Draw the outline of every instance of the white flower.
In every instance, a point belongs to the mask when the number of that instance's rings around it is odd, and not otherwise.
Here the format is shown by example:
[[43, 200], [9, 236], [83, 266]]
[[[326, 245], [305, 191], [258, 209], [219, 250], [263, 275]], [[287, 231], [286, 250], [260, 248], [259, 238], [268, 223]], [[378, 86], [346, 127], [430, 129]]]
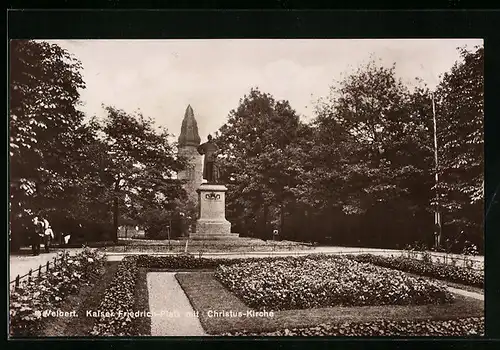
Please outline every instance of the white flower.
[[94, 261], [93, 258], [88, 258], [88, 262], [90, 262], [90, 263]]

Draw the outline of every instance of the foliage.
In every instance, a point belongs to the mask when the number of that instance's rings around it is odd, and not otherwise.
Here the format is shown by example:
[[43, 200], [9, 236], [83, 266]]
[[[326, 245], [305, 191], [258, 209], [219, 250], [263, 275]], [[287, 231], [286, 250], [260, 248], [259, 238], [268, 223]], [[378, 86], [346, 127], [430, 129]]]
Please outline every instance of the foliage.
[[484, 47], [477, 47], [472, 50], [460, 49], [461, 60], [454, 65], [443, 77], [436, 92], [437, 102], [436, 107], [441, 185], [440, 189], [441, 197], [440, 204], [445, 211], [446, 224], [456, 228], [457, 232], [462, 229], [467, 229], [472, 232], [478, 245], [482, 243], [483, 212], [484, 198], [483, 190], [484, 184], [484, 130]]
[[[417, 78], [416, 88], [410, 89], [397, 78], [395, 66], [387, 67], [373, 60], [333, 83], [330, 95], [318, 101], [313, 122], [308, 124], [300, 122], [287, 102], [274, 100], [272, 95], [253, 89], [230, 114], [217, 139], [220, 149], [220, 162], [228, 188], [228, 215], [237, 231], [244, 235], [267, 237], [274, 227], [279, 227], [282, 237], [306, 241], [320, 241], [338, 244], [397, 247], [418, 240], [429, 246], [433, 244], [433, 212], [435, 208], [435, 180], [433, 104], [431, 90]], [[468, 227], [472, 233], [470, 239], [479, 245], [482, 241], [478, 228], [482, 220], [480, 208], [482, 204], [482, 120], [483, 48], [477, 48], [476, 52], [461, 51], [462, 59], [443, 78], [436, 92], [439, 169], [442, 180], [439, 197], [446, 210], [444, 217], [445, 237], [453, 236], [461, 228]]]
[[11, 336], [33, 336], [44, 318], [49, 316], [43, 313], [46, 310], [55, 311], [58, 305], [70, 294], [77, 293], [81, 285], [90, 283], [93, 277], [102, 271], [104, 260], [104, 256], [96, 250], [85, 248], [84, 251], [74, 256], [68, 254], [59, 256], [60, 262], [47, 273], [41, 276], [38, 280], [35, 278], [21, 282], [19, 287], [11, 291], [9, 301], [9, 327]]
[[64, 211], [67, 199], [78, 189], [78, 177], [81, 163], [80, 158], [82, 149], [89, 137], [89, 131], [82, 125], [84, 115], [78, 109], [80, 95], [79, 90], [85, 88], [81, 74], [82, 64], [68, 52], [58, 46], [39, 41], [29, 40], [11, 40], [10, 46], [9, 132], [10, 144], [10, 202], [11, 218], [16, 230], [13, 234], [17, 235], [26, 229], [26, 218], [35, 213], [47, 211], [46, 207]]
[[484, 272], [466, 268], [451, 265], [437, 264], [430, 264], [420, 260], [410, 259], [401, 256], [395, 257], [389, 257], [366, 254], [358, 255], [349, 256], [349, 258], [355, 261], [374, 264], [392, 269], [398, 270], [452, 282], [460, 283], [483, 288], [484, 286]]
[[462, 254], [472, 256], [476, 256], [478, 255], [478, 251], [477, 246], [473, 244], [470, 242], [466, 241], [463, 249]]
[[[388, 68], [371, 61], [332, 86], [330, 96], [318, 102], [314, 124], [315, 141], [310, 150], [312, 165], [303, 171], [310, 180], [309, 193], [304, 196], [315, 198], [320, 210], [317, 217], [330, 230], [341, 231], [335, 234], [338, 243], [360, 241], [364, 245], [379, 245], [384, 241], [403, 244], [418, 236], [423, 236], [426, 229], [422, 219], [428, 215], [426, 211], [431, 193], [432, 167], [431, 134], [429, 130], [430, 112], [426, 105], [425, 92], [418, 89], [412, 92], [396, 78], [395, 65]], [[391, 219], [380, 220], [381, 216]]]
[[135, 289], [138, 271], [138, 267], [134, 257], [126, 257], [120, 262], [115, 276], [111, 284], [106, 290], [102, 301], [99, 306], [99, 316], [93, 329], [91, 334], [95, 336], [107, 336], [111, 335], [118, 336], [128, 336], [133, 335], [134, 328], [130, 327], [134, 319]]
[[[138, 335], [133, 325], [136, 312], [134, 298], [139, 268], [162, 269], [189, 269], [218, 268], [217, 272], [242, 269], [242, 266], [258, 265], [264, 268], [247, 271], [247, 278], [254, 278], [256, 270], [258, 276], [274, 271], [269, 267], [287, 266], [289, 271], [288, 280], [295, 285], [292, 277], [307, 280], [312, 271], [314, 275], [308, 279], [312, 282], [324, 279], [321, 273], [325, 267], [330, 268], [335, 264], [341, 263], [358, 283], [352, 283], [350, 287], [359, 291], [361, 295], [368, 297], [362, 286], [376, 279], [369, 275], [374, 274], [380, 277], [380, 273], [387, 275], [383, 286], [376, 286], [380, 288], [392, 289], [395, 293], [391, 296], [383, 296], [384, 292], [376, 290], [374, 294], [387, 301], [399, 295], [407, 302], [412, 300], [418, 303], [439, 302], [452, 302], [452, 297], [442, 286], [398, 273], [392, 270], [375, 267], [369, 264], [357, 263], [342, 258], [328, 257], [320, 254], [307, 256], [291, 257], [240, 258], [233, 259], [215, 258], [199, 258], [189, 255], [169, 256], [136, 255], [127, 257], [120, 262], [119, 268], [114, 280], [108, 288], [98, 310], [103, 313], [93, 331], [93, 335], [127, 336]], [[370, 334], [383, 335], [385, 330], [388, 334], [414, 335], [436, 334], [445, 335], [465, 335], [482, 334], [484, 327], [482, 318], [441, 321], [428, 320], [424, 321], [378, 321], [367, 323], [347, 323], [343, 325], [319, 325], [318, 327], [299, 330], [281, 330], [274, 334], [294, 332], [305, 332], [302, 334], [332, 334], [337, 335], [338, 327], [342, 328], [340, 335], [361, 335]], [[276, 273], [276, 278], [286, 280], [287, 276]], [[401, 283], [396, 286], [391, 278], [395, 277]], [[339, 281], [335, 280], [329, 285], [335, 288]], [[233, 335], [252, 335], [243, 331]], [[397, 293], [398, 287], [406, 290], [402, 293]], [[357, 273], [349, 272], [354, 265]], [[357, 275], [361, 270], [369, 274]], [[360, 305], [352, 296], [352, 303]], [[311, 290], [312, 296], [319, 290]], [[278, 309], [272, 304], [273, 311]], [[339, 275], [340, 280], [346, 278]], [[313, 266], [317, 269], [307, 269]], [[286, 291], [281, 289], [276, 293]], [[399, 303], [394, 301], [388, 304]], [[320, 330], [325, 326], [325, 331]], [[326, 262], [328, 266], [322, 266]]]
[[221, 334], [224, 336], [360, 336], [364, 337], [379, 336], [432, 336], [436, 337], [443, 336], [484, 336], [485, 332], [485, 326], [484, 317], [472, 317], [453, 320], [405, 320], [401, 321], [381, 320], [377, 321], [360, 323], [356, 322], [344, 322], [336, 324], [321, 324], [314, 327], [286, 329], [283, 329], [271, 332], [256, 333], [248, 332], [236, 332], [228, 334]]
[[218, 266], [214, 276], [230, 290], [240, 297], [248, 306], [259, 309], [267, 309], [278, 310], [338, 306], [391, 305], [415, 305], [452, 302], [453, 298], [444, 286], [422, 279], [410, 277], [401, 272], [383, 268], [370, 264], [359, 263], [348, 259], [336, 257], [324, 257], [320, 259], [292, 259], [270, 262], [255, 262], [236, 264], [229, 266]]
[[119, 218], [128, 216], [139, 221], [143, 212], [158, 209], [169, 212], [176, 212], [175, 200], [184, 198], [181, 184], [171, 176], [184, 167], [184, 161], [175, 157], [173, 145], [168, 142], [168, 134], [165, 129], [156, 127], [151, 119], [143, 116], [139, 113], [130, 114], [113, 107], [104, 107], [108, 115], [102, 119], [86, 117], [79, 109], [80, 90], [86, 87], [81, 75], [82, 64], [68, 52], [57, 45], [41, 41], [25, 40], [13, 40], [10, 45], [10, 118], [9, 122], [10, 140], [10, 200], [11, 218], [15, 246], [24, 243], [19, 238], [31, 230], [30, 220], [35, 215], [42, 215], [49, 219], [56, 232], [70, 233], [74, 236], [80, 231], [78, 225], [92, 223], [93, 229], [103, 232], [101, 239], [105, 239], [112, 221], [115, 242]]
[[299, 117], [286, 101], [276, 101], [270, 94], [262, 93], [257, 89], [253, 89], [241, 100], [237, 109], [231, 111], [227, 120], [216, 135], [216, 142], [219, 147], [219, 162], [222, 175], [221, 179], [229, 188], [227, 201], [228, 205], [228, 216], [242, 225], [249, 234], [269, 238], [272, 231], [270, 227], [271, 223], [279, 221], [278, 217], [283, 214], [284, 207], [294, 194], [290, 191], [299, 176], [291, 161], [294, 150], [293, 144], [300, 126]]
[[156, 268], [163, 269], [161, 268], [176, 269], [212, 269], [217, 267], [220, 265], [230, 265], [242, 262], [276, 261], [285, 261], [291, 259], [301, 261], [309, 258], [312, 255], [295, 257], [263, 257], [241, 258], [210, 258], [196, 257], [192, 255], [160, 256], [146, 255], [136, 255], [136, 260], [139, 266], [149, 268]]
[[[234, 230], [244, 236], [271, 239], [273, 229], [278, 229], [283, 239], [355, 246], [400, 247], [417, 240], [429, 246], [433, 243], [433, 211], [438, 204], [443, 212], [443, 242], [465, 229], [468, 233], [467, 240], [482, 248], [483, 194], [483, 125], [484, 47], [477, 47], [472, 50], [460, 49], [461, 58], [442, 78], [434, 94], [436, 110], [440, 185], [435, 189], [433, 104], [431, 90], [417, 79], [418, 87], [411, 89], [397, 78], [395, 65], [387, 67], [374, 60], [333, 82], [328, 96], [317, 102], [312, 123], [304, 123], [288, 101], [276, 100], [271, 94], [255, 89], [243, 97], [216, 134], [221, 181], [227, 184], [227, 216]], [[126, 218], [139, 222], [154, 236], [163, 236], [167, 222], [174, 221], [176, 234], [185, 234], [196, 218], [196, 207], [188, 205], [181, 183], [172, 175], [185, 167], [186, 160], [174, 154], [174, 146], [167, 141], [168, 132], [140, 113], [130, 113], [107, 105], [104, 119], [90, 118], [84, 123], [84, 115], [78, 108], [81, 89], [86, 87], [81, 75], [82, 64], [59, 46], [32, 40], [15, 40], [10, 42], [10, 204], [13, 247], [29, 232], [32, 215], [46, 215], [57, 232], [74, 233], [82, 231], [75, 225], [83, 223], [103, 239], [110, 235], [116, 242], [119, 221]]]
[[176, 199], [184, 194], [179, 181], [173, 179], [173, 175], [185, 166], [184, 162], [175, 156], [173, 147], [168, 141], [168, 134], [166, 130], [161, 128], [159, 133], [152, 119], [144, 117], [141, 113], [129, 114], [113, 107], [105, 107], [108, 114], [104, 120], [96, 122], [97, 131], [102, 135], [98, 141], [104, 145], [100, 151], [105, 163], [100, 166], [101, 174], [100, 179], [102, 184], [106, 189], [106, 201], [112, 203], [112, 207], [115, 236], [116, 241], [120, 211], [125, 211], [129, 217], [141, 221], [141, 214], [149, 209], [173, 210]]

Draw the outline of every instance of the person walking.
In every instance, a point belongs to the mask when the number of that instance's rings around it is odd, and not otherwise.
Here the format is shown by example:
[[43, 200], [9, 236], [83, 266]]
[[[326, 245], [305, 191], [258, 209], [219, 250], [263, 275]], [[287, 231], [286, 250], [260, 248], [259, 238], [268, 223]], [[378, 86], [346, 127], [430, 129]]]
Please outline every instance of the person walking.
[[42, 220], [41, 221], [39, 217], [35, 217], [33, 221], [34, 228], [32, 234], [31, 240], [32, 242], [32, 252], [34, 256], [36, 256], [40, 254], [40, 247], [41, 241], [44, 235], [44, 224]]
[[51, 243], [54, 238], [54, 234], [49, 222], [48, 221], [47, 219], [43, 219], [44, 227], [44, 238], [43, 236], [44, 244], [44, 248], [46, 253], [48, 253], [50, 251], [50, 247]]

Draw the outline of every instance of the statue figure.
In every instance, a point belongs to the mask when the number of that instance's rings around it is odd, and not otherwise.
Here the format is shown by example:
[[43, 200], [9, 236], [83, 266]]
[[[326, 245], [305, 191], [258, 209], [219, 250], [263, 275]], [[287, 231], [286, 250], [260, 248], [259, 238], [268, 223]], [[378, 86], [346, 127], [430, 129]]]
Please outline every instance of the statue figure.
[[208, 183], [216, 184], [218, 180], [218, 170], [216, 164], [215, 153], [218, 149], [217, 145], [213, 141], [211, 135], [208, 135], [208, 141], [198, 146], [197, 150], [200, 155], [204, 155], [203, 174], [203, 178], [207, 180]]

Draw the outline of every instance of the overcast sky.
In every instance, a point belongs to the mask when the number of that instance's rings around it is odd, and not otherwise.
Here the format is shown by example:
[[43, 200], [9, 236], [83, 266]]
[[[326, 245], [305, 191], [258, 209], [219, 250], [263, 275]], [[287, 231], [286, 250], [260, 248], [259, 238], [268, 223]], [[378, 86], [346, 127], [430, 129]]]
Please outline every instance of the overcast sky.
[[438, 83], [440, 75], [450, 69], [459, 56], [456, 47], [482, 45], [482, 39], [463, 39], [361, 40], [343, 39], [321, 40], [317, 39], [303, 40], [294, 39], [280, 40], [210, 40], [69, 40], [53, 41], [75, 55], [83, 64], [83, 76], [87, 88], [80, 93], [84, 105], [82, 109], [89, 115], [103, 115], [101, 104], [111, 105], [129, 112], [139, 110], [145, 115], [154, 118], [158, 124], [166, 126], [171, 133], [178, 137], [184, 112], [188, 104], [192, 106], [197, 120], [202, 141], [206, 140], [206, 135], [214, 132], [226, 121], [229, 111], [237, 107], [240, 99], [254, 87], [271, 94], [277, 99], [286, 99], [297, 112], [307, 121], [312, 117], [314, 101], [328, 94], [330, 85], [343, 74], [369, 61], [372, 55], [388, 66], [395, 62], [397, 76], [409, 83], [419, 76], [432, 88]]

